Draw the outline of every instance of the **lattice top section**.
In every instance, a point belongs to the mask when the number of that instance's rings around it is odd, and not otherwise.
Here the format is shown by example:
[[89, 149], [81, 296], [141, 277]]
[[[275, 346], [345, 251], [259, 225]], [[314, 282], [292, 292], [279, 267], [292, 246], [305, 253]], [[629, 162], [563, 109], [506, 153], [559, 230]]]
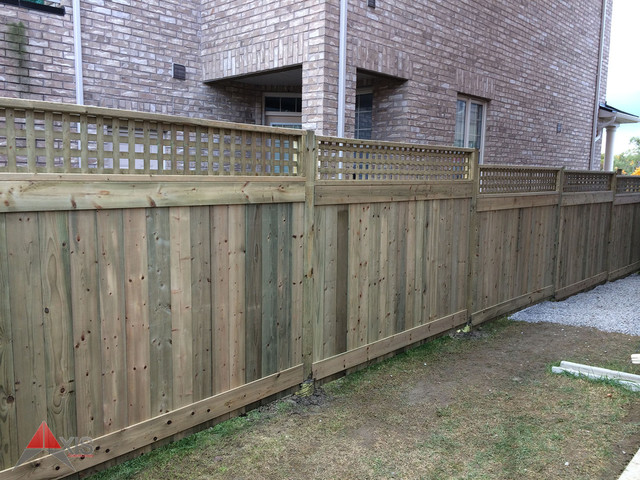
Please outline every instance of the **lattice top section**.
[[301, 157], [301, 132], [170, 116], [97, 108], [34, 102], [28, 102], [28, 107], [21, 107], [20, 101], [4, 99], [0, 102], [0, 172], [46, 172], [59, 173], [229, 175], [298, 176]]
[[620, 194], [629, 193], [640, 193], [640, 176], [618, 176], [616, 186], [616, 193]]
[[564, 192], [584, 192], [607, 191], [611, 190], [612, 173], [603, 172], [565, 171], [563, 189]]
[[441, 181], [471, 180], [471, 161], [473, 150], [451, 147], [438, 147], [363, 140], [346, 139], [327, 137], [318, 137], [318, 174], [320, 179], [343, 180], [408, 180]]
[[479, 173], [480, 177], [479, 193], [484, 194], [519, 193], [542, 192], [551, 192], [556, 191], [557, 177], [560, 170], [532, 167], [527, 168], [523, 167], [487, 166], [482, 166]]

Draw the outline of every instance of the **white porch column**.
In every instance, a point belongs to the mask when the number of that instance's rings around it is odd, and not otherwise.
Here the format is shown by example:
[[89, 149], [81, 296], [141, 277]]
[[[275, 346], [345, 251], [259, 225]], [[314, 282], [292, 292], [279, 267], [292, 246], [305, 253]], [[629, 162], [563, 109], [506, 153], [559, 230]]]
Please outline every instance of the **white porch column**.
[[614, 142], [616, 129], [619, 127], [615, 124], [606, 127], [606, 137], [605, 152], [604, 167], [604, 171], [610, 172], [613, 171], [614, 151]]

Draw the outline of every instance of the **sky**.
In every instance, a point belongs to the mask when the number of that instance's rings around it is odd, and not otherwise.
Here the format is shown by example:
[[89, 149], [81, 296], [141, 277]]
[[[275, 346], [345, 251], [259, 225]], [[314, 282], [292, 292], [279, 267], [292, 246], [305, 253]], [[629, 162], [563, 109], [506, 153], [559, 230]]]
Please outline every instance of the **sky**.
[[[618, 109], [635, 115], [640, 116], [640, 58], [638, 54], [640, 43], [638, 32], [640, 24], [640, 0], [613, 0], [612, 25], [606, 99], [608, 104]], [[623, 124], [616, 131], [614, 150], [615, 154], [621, 153], [631, 148], [629, 142], [631, 137], [636, 136], [640, 137], [640, 123], [636, 124]]]

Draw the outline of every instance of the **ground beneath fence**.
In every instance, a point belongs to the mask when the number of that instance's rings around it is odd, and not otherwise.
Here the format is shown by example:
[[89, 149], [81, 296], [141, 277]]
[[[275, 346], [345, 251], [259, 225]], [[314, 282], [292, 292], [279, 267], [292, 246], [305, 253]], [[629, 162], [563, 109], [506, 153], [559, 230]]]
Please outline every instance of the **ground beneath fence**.
[[470, 334], [456, 333], [431, 342], [415, 350], [323, 386], [315, 395], [306, 398], [291, 396], [183, 441], [172, 449], [164, 449], [107, 473], [103, 478], [175, 479], [212, 478], [291, 479], [328, 478], [375, 479], [399, 478], [412, 479], [616, 479], [640, 446], [640, 397], [612, 385], [550, 374], [550, 364], [566, 360], [640, 373], [639, 366], [630, 365], [630, 354], [640, 351], [640, 337], [548, 323], [536, 324], [504, 320], [488, 323]]

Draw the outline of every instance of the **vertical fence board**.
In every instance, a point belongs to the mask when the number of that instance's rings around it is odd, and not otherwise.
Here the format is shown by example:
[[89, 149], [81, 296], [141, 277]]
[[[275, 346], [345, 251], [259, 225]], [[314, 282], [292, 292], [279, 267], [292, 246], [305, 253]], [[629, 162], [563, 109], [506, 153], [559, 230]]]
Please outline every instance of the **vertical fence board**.
[[245, 339], [245, 362], [246, 383], [261, 378], [262, 370], [262, 273], [262, 205], [249, 205], [246, 210], [247, 240], [246, 239], [247, 255], [245, 264], [246, 270], [246, 316]]
[[169, 208], [153, 208], [147, 210], [146, 218], [148, 270], [149, 306], [149, 333], [150, 407], [153, 416], [170, 411], [173, 407], [173, 379], [171, 296], [171, 261]]
[[14, 369], [14, 357], [11, 318], [10, 297], [10, 289], [9, 258], [8, 258], [5, 214], [0, 214], [0, 470], [11, 467], [18, 456], [18, 439], [16, 409], [16, 401]]
[[[383, 336], [386, 337], [393, 334], [396, 321], [397, 309], [397, 297], [396, 293], [397, 273], [397, 264], [398, 260], [397, 256], [398, 240], [396, 233], [398, 228], [399, 215], [398, 204], [394, 202], [388, 204], [386, 227], [388, 232], [387, 237], [387, 246], [386, 244], [388, 265], [387, 274], [387, 283], [385, 320], [384, 325]], [[386, 248], [382, 244], [380, 248]]]
[[370, 217], [369, 228], [370, 246], [367, 253], [369, 261], [368, 270], [368, 274], [369, 282], [368, 289], [370, 301], [368, 303], [368, 332], [367, 344], [380, 339], [380, 311], [378, 307], [378, 300], [380, 293], [380, 282], [381, 228], [380, 212], [383, 205], [376, 203], [372, 203], [370, 210]]
[[387, 328], [389, 321], [388, 292], [390, 283], [389, 274], [389, 237], [390, 233], [389, 224], [389, 203], [384, 203], [379, 206], [378, 214], [379, 218], [377, 228], [379, 232], [378, 240], [379, 244], [379, 253], [377, 259], [379, 263], [378, 272], [378, 284], [377, 301], [370, 302], [377, 308], [377, 323], [376, 336], [379, 338], [386, 336]]
[[319, 322], [320, 326], [317, 332], [322, 342], [322, 359], [335, 354], [336, 338], [336, 296], [337, 274], [337, 208], [333, 206], [327, 206], [316, 209], [323, 211], [322, 224], [324, 235], [317, 233], [316, 238], [323, 243], [322, 247], [324, 259], [321, 264], [325, 267], [318, 270], [317, 278], [320, 284], [318, 288], [323, 291], [322, 304], [318, 305], [321, 313]]
[[369, 321], [369, 267], [368, 265], [371, 260], [371, 236], [370, 232], [371, 214], [371, 204], [358, 204], [359, 216], [359, 223], [357, 227], [359, 231], [357, 248], [359, 253], [359, 262], [357, 270], [358, 279], [357, 288], [357, 331], [356, 346], [361, 346], [367, 344]]
[[58, 435], [63, 435], [67, 438], [76, 434], [75, 389], [73, 339], [70, 293], [68, 287], [70, 274], [69, 255], [69, 236], [66, 212], [41, 212], [39, 216], [39, 227], [42, 291], [44, 318], [45, 355], [47, 395], [47, 418], [49, 427]]
[[439, 220], [440, 228], [440, 234], [438, 244], [438, 288], [439, 292], [438, 299], [437, 318], [440, 318], [451, 313], [448, 307], [450, 303], [452, 294], [451, 289], [452, 286], [450, 282], [451, 278], [452, 238], [452, 210], [453, 200], [439, 200], [441, 208]]
[[128, 259], [124, 262], [125, 294], [125, 314], [127, 381], [128, 415], [129, 423], [136, 423], [151, 417], [150, 358], [149, 302], [148, 251], [146, 213], [145, 209], [128, 209], [123, 212], [123, 247]]
[[99, 437], [103, 432], [103, 399], [101, 371], [102, 360], [101, 355], [101, 330], [99, 312], [98, 256], [96, 230], [96, 213], [92, 211], [69, 212], [70, 268], [70, 281], [71, 307], [73, 318], [73, 336], [75, 364], [75, 383], [78, 436]]
[[358, 345], [357, 341], [358, 335], [358, 284], [359, 274], [358, 267], [360, 259], [360, 239], [359, 235], [361, 218], [360, 209], [357, 204], [350, 204], [348, 217], [349, 219], [348, 244], [348, 275], [347, 290], [348, 294], [347, 307], [347, 332], [346, 349], [347, 351], [354, 348]]
[[[313, 285], [313, 304], [315, 305], [313, 323], [313, 360], [317, 361], [323, 358], [327, 349], [326, 343], [327, 339], [327, 333], [331, 329], [330, 325], [325, 324], [325, 318], [331, 315], [331, 312], [325, 313], [326, 304], [325, 299], [325, 284], [327, 272], [326, 268], [314, 268], [312, 283]], [[315, 265], [326, 265], [327, 261], [326, 257], [328, 253], [326, 242], [327, 237], [326, 228], [326, 217], [332, 206], [324, 206], [315, 208], [314, 213], [315, 234], [314, 239], [314, 261]]]
[[229, 334], [230, 378], [229, 386], [232, 388], [240, 386], [245, 383], [245, 312], [246, 280], [245, 276], [246, 262], [246, 238], [245, 234], [246, 228], [245, 206], [239, 205], [229, 206], [228, 228], [229, 248], [229, 319], [230, 325]]
[[261, 377], [276, 373], [278, 361], [277, 300], [278, 242], [279, 233], [278, 226], [277, 205], [264, 205], [262, 209], [262, 229], [261, 233], [262, 251], [261, 261], [262, 265], [262, 317], [261, 321], [262, 337], [262, 370]]
[[108, 433], [124, 427], [128, 424], [127, 413], [128, 409], [126, 360], [124, 270], [123, 227], [121, 210], [97, 210], [97, 233], [99, 252], [98, 262], [100, 291], [99, 295], [100, 319], [102, 342], [103, 406], [104, 433]]
[[336, 285], [336, 342], [334, 351], [336, 354], [345, 352], [347, 348], [348, 318], [348, 298], [349, 264], [351, 254], [349, 250], [349, 209], [346, 205], [337, 206], [337, 229], [336, 248], [337, 252]]
[[415, 223], [414, 227], [415, 233], [414, 261], [415, 265], [413, 268], [415, 273], [413, 306], [414, 322], [415, 327], [425, 322], [424, 309], [424, 294], [426, 290], [424, 272], [425, 274], [424, 266], [426, 258], [424, 244], [427, 225], [426, 224], [426, 201], [416, 201]]
[[[15, 386], [15, 399], [17, 411], [17, 424], [18, 452], [25, 448], [41, 423], [47, 419], [45, 350], [41, 276], [40, 243], [38, 233], [38, 214], [34, 213], [6, 214], [6, 241], [8, 257], [8, 269], [13, 287], [9, 292], [9, 300], [12, 322]], [[28, 302], [24, 292], [28, 292]]]
[[392, 329], [393, 334], [401, 332], [405, 329], [406, 301], [406, 266], [408, 221], [407, 217], [408, 211], [408, 202], [397, 202], [398, 218], [397, 228], [392, 233], [396, 238], [396, 249], [394, 253], [396, 260], [396, 275], [394, 284], [395, 298], [395, 306], [394, 323]]
[[291, 270], [292, 254], [292, 204], [277, 204], [277, 228], [278, 232], [277, 241], [277, 277], [276, 282], [277, 290], [276, 311], [277, 331], [277, 360], [276, 371], [282, 371], [293, 365], [290, 358], [291, 350], [291, 324], [292, 320], [291, 293], [292, 286], [291, 282], [292, 274]]
[[190, 228], [191, 220], [189, 207], [170, 207], [170, 238], [172, 255], [170, 260], [171, 280], [172, 343], [173, 365], [173, 407], [178, 408], [192, 403], [194, 394], [193, 359], [193, 331], [191, 279], [191, 249]]
[[416, 266], [415, 262], [416, 254], [416, 201], [409, 201], [407, 205], [406, 247], [406, 251], [404, 261], [405, 265], [404, 269], [406, 273], [405, 276], [405, 321], [404, 328], [408, 329], [417, 325], [416, 320], [415, 304], [416, 288]]
[[211, 285], [212, 291], [211, 295], [213, 315], [213, 360], [214, 368], [212, 372], [213, 376], [213, 392], [218, 393], [228, 390], [230, 386], [230, 371], [229, 364], [230, 354], [229, 330], [230, 326], [228, 322], [230, 316], [229, 295], [230, 291], [228, 274], [229, 270], [229, 250], [230, 246], [229, 237], [229, 206], [214, 206], [210, 208], [211, 216], [211, 264], [212, 280]]
[[427, 273], [428, 313], [428, 321], [434, 320], [437, 316], [438, 300], [438, 267], [439, 257], [440, 217], [440, 202], [436, 200], [430, 202], [428, 214], [428, 226], [427, 233], [428, 237], [427, 246]]
[[[212, 395], [212, 321], [211, 298], [211, 270], [210, 211], [208, 206], [191, 207], [190, 237], [191, 243], [191, 284], [192, 306], [191, 311], [193, 326], [193, 336], [194, 400], [198, 401]], [[200, 131], [196, 137], [200, 139]]]
[[[292, 314], [291, 337], [291, 358], [294, 366], [302, 362], [302, 333], [301, 328], [302, 324], [301, 319], [303, 310], [303, 282], [304, 270], [303, 266], [304, 256], [304, 204], [299, 203], [293, 205], [293, 227], [292, 240], [293, 244], [292, 259], [292, 294]], [[245, 270], [241, 270], [238, 274], [243, 274]]]

